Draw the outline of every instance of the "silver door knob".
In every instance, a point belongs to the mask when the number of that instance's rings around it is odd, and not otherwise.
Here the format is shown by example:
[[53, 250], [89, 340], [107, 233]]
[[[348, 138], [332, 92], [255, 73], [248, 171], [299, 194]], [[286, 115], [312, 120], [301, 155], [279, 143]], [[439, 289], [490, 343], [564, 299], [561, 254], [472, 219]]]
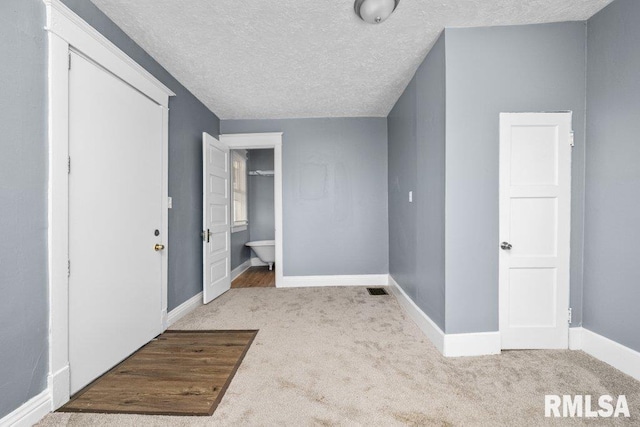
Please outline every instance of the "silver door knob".
[[502, 242], [500, 246], [502, 250], [508, 250], [512, 249], [512, 245], [510, 243], [506, 242]]

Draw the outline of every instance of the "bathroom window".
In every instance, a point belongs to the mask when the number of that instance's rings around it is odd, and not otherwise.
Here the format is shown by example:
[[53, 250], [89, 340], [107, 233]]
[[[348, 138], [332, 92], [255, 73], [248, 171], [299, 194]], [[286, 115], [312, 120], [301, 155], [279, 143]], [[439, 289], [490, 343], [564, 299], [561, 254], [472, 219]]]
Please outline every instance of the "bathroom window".
[[247, 161], [247, 154], [245, 150], [234, 150], [231, 155], [232, 167], [233, 210], [233, 219], [232, 232], [243, 231], [247, 229], [248, 219], [247, 177], [247, 169], [246, 165]]

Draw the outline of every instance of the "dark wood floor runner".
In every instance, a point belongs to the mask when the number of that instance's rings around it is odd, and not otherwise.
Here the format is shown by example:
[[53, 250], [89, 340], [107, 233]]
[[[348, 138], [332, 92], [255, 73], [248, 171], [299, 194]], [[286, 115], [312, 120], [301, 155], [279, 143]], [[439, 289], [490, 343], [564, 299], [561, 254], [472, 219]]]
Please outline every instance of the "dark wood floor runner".
[[168, 331], [146, 345], [124, 361], [75, 395], [70, 401], [58, 411], [65, 412], [120, 413], [130, 414], [204, 416], [213, 414], [243, 359], [258, 331]]

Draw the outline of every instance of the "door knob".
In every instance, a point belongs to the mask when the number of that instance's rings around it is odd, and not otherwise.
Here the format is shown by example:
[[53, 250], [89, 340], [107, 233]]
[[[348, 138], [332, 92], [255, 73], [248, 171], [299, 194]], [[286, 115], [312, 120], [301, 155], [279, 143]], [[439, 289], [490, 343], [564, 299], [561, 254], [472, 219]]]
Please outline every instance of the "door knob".
[[165, 246], [162, 244], [155, 244], [154, 249], [156, 251], [161, 251], [165, 249]]
[[502, 242], [500, 246], [502, 250], [508, 250], [512, 249], [512, 245], [510, 243], [506, 242]]

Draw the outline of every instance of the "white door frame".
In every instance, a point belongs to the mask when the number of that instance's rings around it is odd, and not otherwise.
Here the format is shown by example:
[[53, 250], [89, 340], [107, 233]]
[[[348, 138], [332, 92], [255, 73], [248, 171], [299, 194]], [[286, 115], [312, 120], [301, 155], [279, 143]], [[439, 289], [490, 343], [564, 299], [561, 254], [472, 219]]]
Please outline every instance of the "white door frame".
[[232, 150], [241, 149], [274, 149], [274, 199], [275, 221], [275, 237], [276, 253], [275, 257], [276, 287], [284, 287], [283, 240], [283, 211], [282, 188], [282, 132], [273, 132], [271, 133], [224, 134], [220, 135], [220, 141], [226, 145]]
[[[175, 94], [102, 35], [79, 17], [59, 0], [43, 0], [47, 13], [46, 29], [48, 34], [48, 102], [49, 186], [48, 209], [49, 325], [49, 366], [48, 387], [51, 394], [53, 409], [57, 409], [69, 400], [70, 388], [68, 315], [69, 299], [68, 284], [69, 264], [68, 255], [69, 241], [68, 180], [69, 90], [69, 53], [72, 48], [103, 67], [160, 105], [163, 111], [162, 172], [162, 228], [163, 244], [168, 242], [168, 109], [169, 97]], [[159, 315], [164, 329], [166, 325], [167, 295], [167, 251], [162, 256], [162, 311]]]

